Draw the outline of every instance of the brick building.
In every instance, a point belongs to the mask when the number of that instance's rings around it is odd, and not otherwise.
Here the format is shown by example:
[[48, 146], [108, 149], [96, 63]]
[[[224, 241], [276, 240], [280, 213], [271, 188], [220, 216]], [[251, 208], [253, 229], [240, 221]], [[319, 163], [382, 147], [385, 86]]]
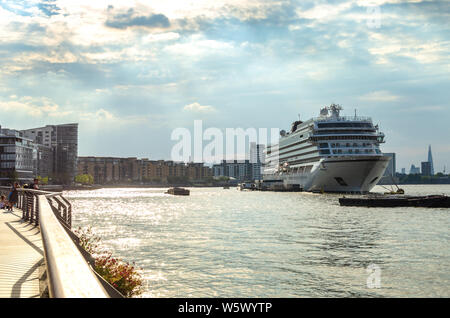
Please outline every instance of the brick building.
[[130, 183], [143, 182], [147, 182], [164, 183], [174, 181], [203, 181], [212, 176], [212, 169], [201, 163], [179, 163], [171, 161], [142, 159], [134, 158], [98, 157], [88, 156], [90, 157], [78, 157], [78, 174], [89, 174], [93, 176], [96, 184]]

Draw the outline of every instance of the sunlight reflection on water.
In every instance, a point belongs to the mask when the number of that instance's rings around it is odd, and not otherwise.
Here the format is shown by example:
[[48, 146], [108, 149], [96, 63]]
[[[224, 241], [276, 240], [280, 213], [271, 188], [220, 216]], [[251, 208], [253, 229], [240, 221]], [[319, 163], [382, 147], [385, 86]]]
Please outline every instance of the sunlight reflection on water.
[[[399, 208], [391, 209], [347, 207], [340, 207], [337, 200], [340, 195], [321, 195], [304, 193], [241, 192], [233, 189], [193, 188], [189, 197], [165, 195], [163, 189], [132, 189], [128, 188], [87, 191], [68, 191], [66, 196], [74, 205], [74, 227], [90, 225], [114, 253], [144, 269], [147, 286], [145, 297], [309, 297], [436, 296], [449, 296], [449, 226], [448, 209]], [[382, 269], [382, 289], [368, 289], [366, 267], [375, 263]], [[408, 194], [443, 193], [450, 194], [450, 186], [403, 186]], [[383, 188], [376, 187], [376, 191], [383, 192]]]

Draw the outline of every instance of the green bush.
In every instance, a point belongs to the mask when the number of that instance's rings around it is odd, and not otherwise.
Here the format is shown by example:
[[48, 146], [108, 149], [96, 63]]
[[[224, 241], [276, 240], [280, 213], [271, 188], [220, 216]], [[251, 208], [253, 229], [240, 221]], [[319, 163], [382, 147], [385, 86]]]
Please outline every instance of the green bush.
[[88, 174], [84, 174], [80, 175], [77, 175], [75, 178], [75, 182], [83, 184], [90, 185], [94, 183], [94, 179], [92, 175]]

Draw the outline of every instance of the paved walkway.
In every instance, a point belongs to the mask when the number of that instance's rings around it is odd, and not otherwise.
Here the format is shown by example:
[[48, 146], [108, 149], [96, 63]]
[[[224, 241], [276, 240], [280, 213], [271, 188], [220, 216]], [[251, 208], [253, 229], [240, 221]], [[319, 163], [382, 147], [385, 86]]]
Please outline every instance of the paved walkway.
[[6, 210], [0, 210], [0, 298], [39, 298], [39, 280], [38, 276], [39, 270], [39, 266], [43, 260], [43, 252], [41, 236], [38, 228], [26, 222], [21, 221], [21, 211], [6, 212]]

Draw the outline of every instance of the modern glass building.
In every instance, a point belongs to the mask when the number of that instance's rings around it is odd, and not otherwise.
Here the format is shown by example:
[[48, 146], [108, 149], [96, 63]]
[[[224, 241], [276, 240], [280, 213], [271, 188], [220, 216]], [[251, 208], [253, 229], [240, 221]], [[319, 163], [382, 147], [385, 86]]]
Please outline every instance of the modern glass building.
[[24, 136], [32, 140], [37, 144], [52, 148], [53, 153], [51, 175], [54, 181], [59, 183], [68, 184], [72, 183], [77, 173], [78, 143], [78, 123], [70, 123], [72, 124], [52, 125], [48, 125], [44, 127], [24, 130], [23, 131]]
[[0, 129], [0, 184], [8, 184], [16, 181], [21, 183], [30, 182], [34, 176], [34, 163], [33, 159], [34, 145], [33, 141], [24, 137], [20, 131], [9, 129]]
[[250, 163], [250, 160], [245, 160], [243, 161], [239, 160], [235, 160], [231, 161], [223, 160], [221, 164], [213, 165], [213, 174], [215, 177], [222, 176], [233, 178], [240, 181], [249, 181], [254, 180], [253, 175], [253, 164]]

